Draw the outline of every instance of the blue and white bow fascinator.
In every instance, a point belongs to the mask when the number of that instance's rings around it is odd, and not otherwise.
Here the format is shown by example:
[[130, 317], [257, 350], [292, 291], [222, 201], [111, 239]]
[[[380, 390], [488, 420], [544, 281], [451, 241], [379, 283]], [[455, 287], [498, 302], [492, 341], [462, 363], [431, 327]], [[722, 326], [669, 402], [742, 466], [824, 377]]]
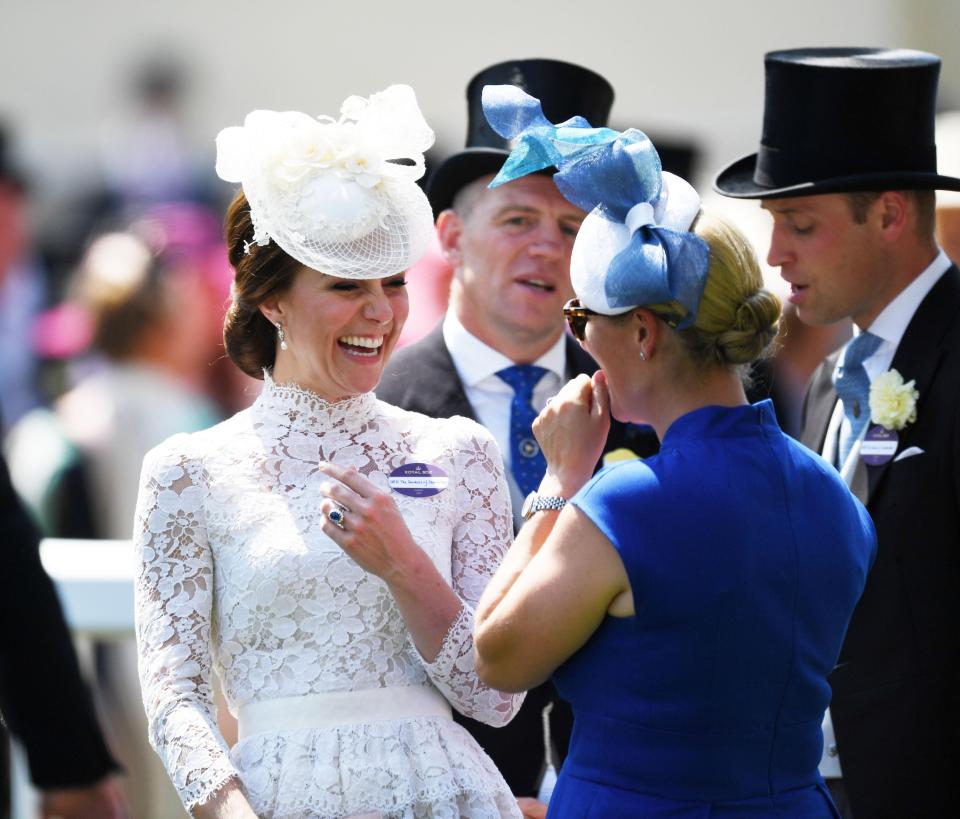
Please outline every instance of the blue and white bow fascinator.
[[620, 133], [608, 128], [592, 128], [586, 120], [576, 116], [556, 126], [544, 117], [539, 101], [512, 85], [485, 86], [482, 99], [485, 114], [492, 128], [504, 138], [515, 140], [515, 146], [490, 188], [555, 165], [558, 171], [553, 178], [559, 190], [571, 203], [589, 212], [578, 233], [571, 257], [571, 282], [583, 306], [601, 314], [616, 315], [642, 305], [678, 301], [688, 312], [679, 327], [689, 326], [694, 321], [706, 281], [710, 253], [704, 240], [688, 231], [700, 210], [700, 197], [684, 179], [662, 171], [659, 157], [649, 137], [634, 128]]

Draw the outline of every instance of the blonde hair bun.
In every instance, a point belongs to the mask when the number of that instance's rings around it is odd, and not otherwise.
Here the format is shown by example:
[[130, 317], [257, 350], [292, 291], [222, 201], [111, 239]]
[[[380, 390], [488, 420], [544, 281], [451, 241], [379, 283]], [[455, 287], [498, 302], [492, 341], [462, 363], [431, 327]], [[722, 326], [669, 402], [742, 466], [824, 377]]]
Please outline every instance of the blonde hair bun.
[[716, 346], [719, 356], [726, 362], [737, 365], [746, 364], [761, 358], [777, 333], [781, 306], [779, 298], [766, 289], [760, 288], [753, 292], [735, 311], [733, 327], [727, 331], [719, 333], [716, 340]]
[[[764, 288], [762, 276], [754, 249], [747, 239], [733, 224], [711, 213], [702, 212], [691, 229], [708, 244], [709, 264], [707, 278], [694, 325], [679, 332], [688, 353], [701, 366], [746, 365], [763, 357], [777, 333], [781, 307], [779, 297]], [[682, 317], [685, 311], [675, 302], [650, 307], [675, 318]]]

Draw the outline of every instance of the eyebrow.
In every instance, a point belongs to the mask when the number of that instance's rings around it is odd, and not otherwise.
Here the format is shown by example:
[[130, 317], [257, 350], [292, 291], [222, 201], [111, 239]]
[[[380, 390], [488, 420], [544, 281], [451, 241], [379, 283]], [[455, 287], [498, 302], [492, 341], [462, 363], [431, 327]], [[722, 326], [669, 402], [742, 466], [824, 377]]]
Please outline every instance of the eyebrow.
[[[540, 209], [532, 206], [519, 203], [508, 203], [497, 209], [493, 214], [493, 218], [497, 218], [512, 212], [517, 212], [529, 214], [539, 214], [544, 212]], [[572, 211], [559, 215], [560, 220], [573, 220], [581, 223], [584, 219], [586, 215]]]
[[534, 207], [517, 203], [507, 203], [499, 208], [494, 212], [494, 216], [499, 216], [512, 211], [519, 211], [527, 213], [535, 213], [539, 211]]

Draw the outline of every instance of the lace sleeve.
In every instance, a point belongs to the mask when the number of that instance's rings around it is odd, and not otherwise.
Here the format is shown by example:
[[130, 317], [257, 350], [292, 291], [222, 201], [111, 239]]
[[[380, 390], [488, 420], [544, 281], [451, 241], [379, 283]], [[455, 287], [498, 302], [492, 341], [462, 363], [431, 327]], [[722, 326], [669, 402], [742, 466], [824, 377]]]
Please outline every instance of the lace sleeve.
[[481, 682], [475, 671], [473, 633], [474, 611], [483, 591], [499, 565], [512, 540], [512, 521], [509, 496], [499, 452], [493, 439], [486, 430], [475, 426], [474, 433], [464, 441], [460, 455], [461, 460], [457, 486], [457, 508], [461, 516], [455, 526], [452, 548], [452, 585], [464, 605], [451, 626], [434, 661], [425, 665], [431, 680], [457, 710], [464, 715], [496, 727], [508, 724], [522, 704], [525, 695], [500, 692]]
[[237, 772], [229, 759], [227, 746], [216, 726], [210, 680], [210, 633], [213, 568], [206, 535], [201, 469], [198, 463], [173, 450], [170, 445], [186, 440], [179, 435], [149, 454], [144, 462], [135, 520], [134, 539], [138, 570], [135, 585], [135, 609], [140, 679], [150, 741], [166, 768], [187, 810], [210, 799]]

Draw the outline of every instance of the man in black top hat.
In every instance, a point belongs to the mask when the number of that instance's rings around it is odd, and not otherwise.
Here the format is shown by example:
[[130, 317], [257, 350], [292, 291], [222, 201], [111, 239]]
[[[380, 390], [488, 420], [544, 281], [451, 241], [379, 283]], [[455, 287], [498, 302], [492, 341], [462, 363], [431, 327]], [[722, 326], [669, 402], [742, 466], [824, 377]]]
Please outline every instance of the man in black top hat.
[[[442, 252], [454, 269], [448, 312], [443, 322], [427, 338], [396, 353], [377, 391], [379, 397], [395, 405], [436, 417], [459, 415], [474, 418], [490, 429], [504, 453], [516, 524], [521, 524], [524, 498], [542, 477], [542, 457], [530, 430], [530, 420], [570, 377], [596, 371], [596, 365], [564, 331], [562, 306], [573, 294], [569, 279], [569, 260], [574, 238], [585, 214], [561, 196], [548, 172], [524, 177], [493, 190], [486, 188], [509, 154], [509, 145], [488, 126], [481, 109], [481, 90], [488, 84], [516, 84], [541, 101], [545, 117], [557, 123], [579, 114], [595, 126], [606, 125], [614, 90], [600, 75], [579, 66], [554, 60], [534, 59], [502, 62], [478, 73], [468, 85], [469, 121], [467, 147], [442, 163], [431, 176], [426, 190], [437, 215], [437, 230]], [[509, 726], [497, 730], [458, 716], [492, 757], [516, 795], [530, 798], [536, 794], [546, 763], [542, 711], [553, 703], [549, 719], [559, 764], [565, 754], [573, 721], [568, 706], [558, 700], [549, 682], [530, 692], [521, 711]], [[607, 449], [626, 448], [645, 456], [657, 449], [653, 431], [614, 424]]]
[[848, 630], [837, 665], [830, 677], [833, 698], [824, 722], [826, 741], [821, 767], [844, 815], [865, 819], [954, 816], [960, 801], [960, 494], [960, 271], [937, 245], [934, 235], [934, 189], [960, 189], [960, 180], [937, 174], [933, 121], [940, 59], [922, 52], [879, 49], [816, 49], [770, 53], [766, 57], [766, 101], [760, 150], [721, 171], [714, 188], [727, 196], [759, 199], [774, 218], [769, 263], [780, 267], [801, 321], [820, 325], [850, 317], [855, 324], [855, 338], [823, 363], [811, 380], [805, 402], [802, 441], [832, 462], [869, 509], [879, 536], [878, 556]]

